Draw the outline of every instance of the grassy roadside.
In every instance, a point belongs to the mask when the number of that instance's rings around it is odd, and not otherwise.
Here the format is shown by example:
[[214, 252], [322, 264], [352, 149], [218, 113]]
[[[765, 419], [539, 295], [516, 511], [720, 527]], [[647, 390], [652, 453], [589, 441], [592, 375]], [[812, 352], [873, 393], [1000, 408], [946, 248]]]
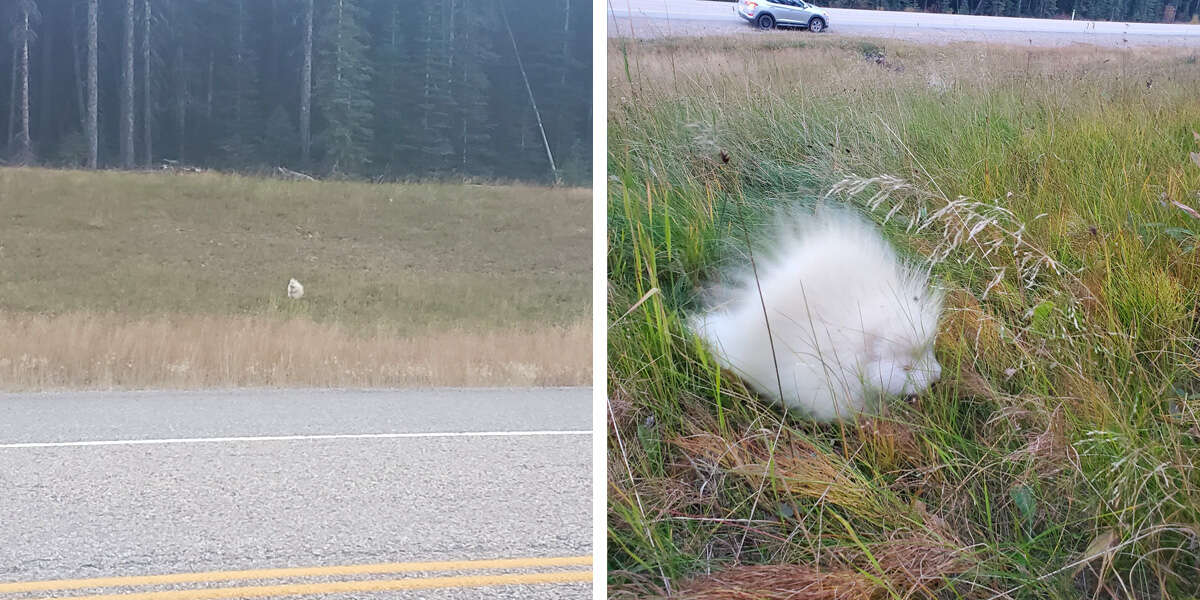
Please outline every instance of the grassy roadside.
[[543, 386], [586, 385], [590, 382], [590, 324], [582, 322], [569, 326], [485, 331], [430, 331], [408, 337], [385, 333], [353, 334], [336, 325], [315, 323], [311, 319], [181, 315], [128, 319], [120, 316], [74, 313], [53, 317], [17, 313], [0, 315], [0, 380], [8, 391], [63, 389], [281, 387]]
[[[611, 597], [671, 594], [695, 598], [1195, 598], [1200, 577], [1200, 362], [1197, 358], [1198, 255], [1200, 166], [1188, 153], [1200, 151], [1200, 66], [1191, 52], [1082, 49], [1024, 49], [965, 44], [937, 47], [783, 34], [746, 39], [611, 40], [609, 61], [609, 582]], [[752, 237], [779, 208], [849, 203], [876, 219], [903, 252], [933, 265], [936, 280], [950, 292], [936, 347], [944, 379], [914, 405], [894, 403], [882, 418], [822, 428], [779, 415], [718, 369], [682, 323], [704, 285], [725, 265], [744, 260], [743, 227]]]
[[[511, 186], [414, 185], [290, 182], [214, 174], [170, 174], [0, 169], [0, 388], [249, 385], [476, 385], [587, 384], [589, 376], [588, 291], [590, 191]], [[290, 302], [284, 293], [290, 276], [305, 284], [305, 298]], [[535, 340], [561, 340], [572, 349]]]

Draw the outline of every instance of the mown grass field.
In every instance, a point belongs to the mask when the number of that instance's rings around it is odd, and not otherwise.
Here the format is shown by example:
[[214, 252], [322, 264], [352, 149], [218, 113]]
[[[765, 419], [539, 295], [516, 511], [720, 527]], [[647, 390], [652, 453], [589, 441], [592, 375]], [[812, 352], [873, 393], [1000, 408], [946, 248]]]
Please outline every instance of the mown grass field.
[[[1197, 305], [1200, 283], [1200, 137], [1200, 65], [1192, 52], [1171, 50], [1035, 49], [962, 44], [934, 47], [783, 32], [749, 39], [611, 40], [609, 54], [609, 331], [608, 580], [610, 597], [767, 598], [1196, 598], [1200, 593], [1200, 372]], [[849, 205], [874, 219], [906, 256], [932, 266], [935, 283], [948, 291], [936, 346], [943, 380], [911, 404], [893, 398], [883, 416], [821, 427], [780, 413], [721, 370], [684, 324], [704, 288], [726, 266], [740, 263], [779, 208]]]
[[[590, 190], [509, 186], [443, 185], [378, 185], [338, 182], [293, 182], [226, 175], [66, 171], [0, 168], [0, 364], [0, 388], [250, 385], [498, 385], [587, 384], [590, 378], [589, 291]], [[295, 302], [286, 297], [287, 281], [293, 276], [305, 285], [305, 297]]]

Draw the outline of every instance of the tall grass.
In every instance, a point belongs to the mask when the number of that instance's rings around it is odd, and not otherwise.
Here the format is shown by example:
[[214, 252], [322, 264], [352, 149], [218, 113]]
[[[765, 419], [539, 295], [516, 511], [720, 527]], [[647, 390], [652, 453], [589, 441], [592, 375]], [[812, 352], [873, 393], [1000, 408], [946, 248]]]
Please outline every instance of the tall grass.
[[[1200, 591], [1200, 369], [1197, 347], [1200, 221], [1188, 211], [1200, 204], [1200, 166], [1188, 159], [1200, 146], [1200, 66], [1189, 52], [1080, 49], [1037, 50], [971, 45], [936, 47], [785, 35], [746, 40], [612, 41], [609, 64], [609, 595], [671, 595], [699, 598], [1194, 598]], [[719, 367], [684, 324], [704, 290], [727, 266], [745, 262], [758, 233], [780, 208], [847, 204], [874, 218], [905, 255], [928, 264], [949, 295], [936, 346], [944, 379], [912, 404], [893, 401], [883, 415], [844, 425], [821, 426], [780, 415]]]
[[351, 333], [336, 325], [315, 323], [307, 319], [271, 319], [260, 317], [182, 316], [131, 319], [115, 315], [73, 313], [53, 317], [0, 313], [0, 389], [8, 391], [62, 389], [284, 387], [540, 386], [586, 385], [590, 383], [590, 328], [582, 321], [569, 326], [521, 330], [468, 331], [450, 330], [403, 336], [383, 330], [375, 333]]
[[[437, 184], [371, 184], [348, 182], [293, 182], [210, 173], [182, 175], [0, 168], [0, 309], [24, 312], [117, 312], [128, 315], [189, 314], [295, 316], [298, 312], [316, 321], [369, 330], [385, 325], [406, 334], [441, 328], [486, 329], [572, 323], [589, 315], [589, 189]], [[304, 284], [306, 293], [302, 304], [288, 303], [283, 291], [292, 276]]]
[[[183, 175], [0, 168], [0, 389], [260, 385], [503, 385], [586, 384], [590, 339], [582, 323], [589, 314], [589, 190], [522, 186], [294, 182], [208, 173]], [[305, 297], [294, 302], [286, 297], [286, 285], [293, 276], [305, 286]]]

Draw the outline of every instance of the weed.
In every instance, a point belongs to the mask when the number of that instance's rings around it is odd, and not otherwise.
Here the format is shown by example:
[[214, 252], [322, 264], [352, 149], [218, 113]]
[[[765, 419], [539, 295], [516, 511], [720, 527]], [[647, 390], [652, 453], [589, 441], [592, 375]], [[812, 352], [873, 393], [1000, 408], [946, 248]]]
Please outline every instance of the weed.
[[[1200, 267], [1191, 213], [1200, 174], [1190, 157], [1200, 125], [1200, 71], [1179, 68], [1192, 53], [1167, 50], [1033, 49], [964, 44], [933, 48], [888, 41], [888, 56], [903, 59], [905, 70], [883, 70], [863, 57], [883, 48], [873, 41], [812, 40], [803, 49], [712, 38], [623, 43], [626, 60], [609, 73], [609, 586], [613, 596], [674, 594], [699, 598], [770, 598], [783, 588], [794, 598], [937, 597], [990, 598], [1193, 598], [1200, 575], [1200, 409], [1197, 405]], [[825, 427], [781, 415], [719, 367], [685, 324], [714, 276], [746, 260], [778, 211], [844, 203], [872, 217], [903, 253], [926, 264], [948, 296], [936, 348], [944, 379], [913, 402], [893, 400], [878, 419]]]

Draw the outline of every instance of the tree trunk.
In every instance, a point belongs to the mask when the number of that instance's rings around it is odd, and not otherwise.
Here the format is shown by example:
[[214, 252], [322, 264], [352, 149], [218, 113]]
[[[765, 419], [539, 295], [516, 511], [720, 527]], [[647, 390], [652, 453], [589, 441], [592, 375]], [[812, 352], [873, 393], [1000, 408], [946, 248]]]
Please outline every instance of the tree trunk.
[[234, 58], [233, 97], [233, 126], [239, 136], [244, 133], [241, 129], [243, 122], [242, 112], [244, 91], [242, 88], [243, 78], [242, 74], [244, 57], [244, 0], [236, 0], [236, 25], [235, 40], [233, 52]]
[[210, 48], [208, 61], [207, 80], [207, 87], [205, 105], [205, 121], [211, 124], [212, 116], [214, 80], [214, 53]]
[[18, 162], [27, 163], [32, 159], [30, 132], [29, 89], [29, 58], [30, 18], [28, 4], [23, 10], [23, 18], [21, 48], [21, 132], [18, 138], [19, 146]]
[[447, 73], [447, 90], [453, 90], [453, 73], [456, 49], [455, 44], [457, 6], [455, 0], [450, 0], [449, 21], [448, 34], [445, 45], [445, 50], [447, 57], [448, 64]]
[[17, 100], [18, 80], [20, 48], [19, 44], [14, 43], [11, 63], [10, 93], [9, 109], [7, 127], [7, 138], [6, 142], [9, 148], [17, 136], [16, 128]]
[[428, 136], [430, 122], [429, 124], [430, 111], [432, 106], [429, 100], [431, 93], [432, 67], [433, 57], [432, 33], [433, 27], [433, 11], [427, 11], [427, 15], [425, 31], [426, 34], [423, 47], [425, 50], [425, 61], [423, 77], [424, 84], [423, 91], [422, 131]]
[[[461, 173], [465, 176], [468, 172], [468, 156], [469, 152], [468, 131], [469, 111], [473, 108], [463, 97], [464, 107], [461, 123], [461, 161], [460, 165]], [[461, 80], [465, 90], [467, 83], [467, 66], [468, 60], [465, 56], [461, 62], [462, 66]], [[470, 27], [464, 27], [463, 36], [463, 47], [470, 48]]]
[[87, 86], [88, 90], [87, 111], [87, 132], [89, 153], [88, 162], [88, 167], [96, 170], [98, 163], [98, 130], [97, 109], [98, 103], [97, 50], [98, 46], [97, 41], [98, 36], [97, 25], [98, 0], [88, 0], [88, 63]]
[[311, 78], [312, 64], [313, 6], [313, 0], [305, 0], [304, 13], [303, 44], [304, 57], [301, 78], [300, 113], [301, 165], [308, 165], [310, 160], [311, 138], [310, 122], [311, 114], [311, 100], [312, 82]]
[[134, 154], [134, 7], [134, 0], [126, 0], [126, 9], [124, 19], [124, 42], [122, 48], [122, 56], [123, 70], [121, 86], [120, 109], [120, 128], [121, 132], [120, 143], [121, 164], [124, 169], [132, 169], [135, 163]]
[[40, 84], [41, 92], [37, 99], [39, 108], [39, 139], [46, 141], [59, 139], [60, 133], [64, 124], [64, 120], [60, 118], [64, 104], [59, 96], [52, 94], [54, 79], [54, 37], [56, 30], [56, 23], [51, 19], [42, 21], [40, 46], [41, 52], [42, 67]]
[[570, 8], [571, 0], [564, 0], [564, 22], [563, 33], [562, 56], [562, 67], [560, 84], [566, 86], [567, 73], [570, 65], [569, 54], [569, 42]]
[[85, 89], [85, 78], [83, 74], [82, 58], [78, 42], [77, 5], [72, 7], [70, 36], [72, 44], [73, 72], [75, 83], [77, 107], [79, 118], [80, 131], [86, 134], [87, 128]]
[[[342, 34], [343, 32], [343, 0], [334, 0], [337, 4], [337, 13], [334, 25], [336, 29], [334, 52], [334, 69], [335, 73], [334, 78], [336, 82], [341, 82], [342, 78], [343, 52]], [[331, 97], [335, 107], [338, 100], [338, 96], [342, 86], [335, 84], [332, 86]], [[339, 168], [340, 159], [335, 157], [331, 163], [331, 172], [337, 173]], [[327, 146], [326, 161], [331, 153]]]
[[270, 90], [270, 95], [265, 98], [264, 106], [273, 107], [281, 103], [278, 90], [282, 88], [282, 69], [280, 65], [282, 53], [280, 49], [282, 38], [282, 27], [280, 21], [278, 0], [272, 0], [270, 9], [271, 23], [270, 43], [266, 46], [269, 52], [268, 60], [264, 61], [266, 74], [265, 88]]
[[178, 151], [176, 159], [182, 164], [185, 160], [184, 156], [186, 136], [186, 117], [187, 95], [183, 44], [181, 39], [176, 44], [175, 68], [176, 86], [176, 112], [178, 140]]
[[153, 160], [152, 139], [152, 103], [151, 80], [152, 76], [151, 55], [151, 9], [150, 0], [144, 0], [143, 7], [143, 101], [143, 128], [145, 160], [145, 166], [150, 169]]
[[334, 53], [335, 57], [335, 80], [340, 82], [342, 78], [343, 50], [342, 36], [343, 28], [343, 0], [335, 0], [337, 3], [337, 17], [335, 22], [337, 29]]

